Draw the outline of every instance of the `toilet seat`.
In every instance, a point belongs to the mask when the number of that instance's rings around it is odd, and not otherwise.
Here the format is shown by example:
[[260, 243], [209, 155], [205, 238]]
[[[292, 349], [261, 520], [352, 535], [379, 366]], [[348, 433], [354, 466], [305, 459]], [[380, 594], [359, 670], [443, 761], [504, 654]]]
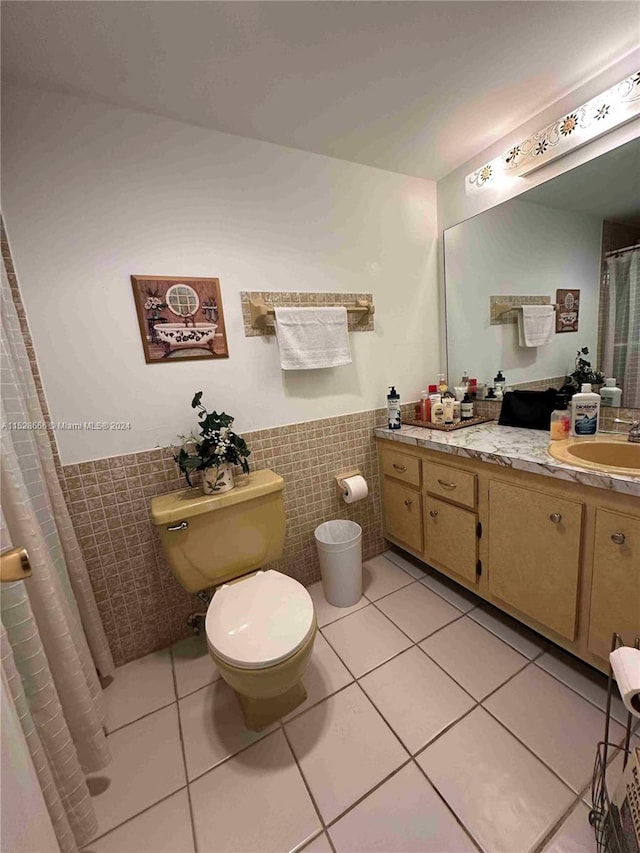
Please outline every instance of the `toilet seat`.
[[259, 571], [254, 575], [236, 583], [223, 585], [216, 593], [210, 604], [206, 615], [205, 626], [208, 645], [212, 653], [233, 666], [248, 669], [260, 669], [275, 665], [292, 655], [307, 642], [315, 627], [313, 602], [307, 590], [295, 579], [274, 570]]

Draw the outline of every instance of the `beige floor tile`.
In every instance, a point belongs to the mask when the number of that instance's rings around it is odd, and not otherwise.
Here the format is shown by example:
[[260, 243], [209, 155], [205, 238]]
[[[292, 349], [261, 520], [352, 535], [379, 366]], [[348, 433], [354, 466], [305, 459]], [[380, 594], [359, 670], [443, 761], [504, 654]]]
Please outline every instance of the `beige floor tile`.
[[188, 796], [186, 788], [171, 796], [84, 848], [84, 853], [193, 853], [194, 849]]
[[355, 683], [285, 725], [285, 730], [313, 796], [326, 823], [333, 820], [357, 800], [408, 759], [408, 755], [360, 688]]
[[536, 847], [571, 804], [574, 794], [537, 759], [482, 708], [476, 708], [418, 756], [417, 760], [439, 792], [484, 850], [494, 853], [526, 853]]
[[428, 566], [407, 554], [406, 556], [398, 552], [391, 550], [384, 552], [383, 556], [401, 568], [414, 578], [419, 579], [424, 578], [430, 570]]
[[178, 697], [183, 697], [220, 678], [220, 673], [208, 651], [206, 637], [204, 633], [199, 636], [190, 637], [175, 644], [171, 649]]
[[414, 754], [475, 704], [473, 699], [466, 693], [418, 648], [414, 646], [362, 678], [359, 683], [410, 752]]
[[188, 777], [191, 780], [273, 731], [277, 724], [259, 733], [246, 729], [236, 694], [223, 680], [219, 680], [180, 700], [179, 707]]
[[476, 699], [481, 700], [527, 664], [527, 659], [470, 619], [466, 615], [419, 644], [447, 673]]
[[[530, 665], [485, 701], [485, 707], [505, 725], [568, 784], [576, 793], [580, 793], [588, 783], [592, 775], [596, 744], [602, 737], [605, 719], [604, 714], [573, 691], [537, 667]], [[612, 720], [611, 737], [617, 742], [623, 737], [623, 729]]]
[[385, 616], [373, 606], [371, 605], [327, 626], [322, 631], [328, 641], [355, 677], [359, 677], [411, 645], [411, 641]]
[[344, 617], [368, 605], [368, 599], [363, 596], [358, 603], [350, 607], [337, 607], [328, 603], [325, 598], [321, 581], [317, 581], [306, 588], [312, 598], [318, 624], [321, 628], [328, 624]]
[[322, 835], [317, 836], [314, 840], [304, 847], [302, 853], [334, 853], [325, 833], [320, 834]]
[[442, 853], [446, 851], [452, 853], [475, 852], [475, 847], [453, 816], [415, 764], [411, 763], [403, 768], [367, 797], [328, 830], [337, 853], [352, 853], [356, 851], [372, 851], [400, 853]]
[[461, 616], [461, 612], [450, 604], [420, 583], [415, 582], [377, 601], [376, 606], [381, 610], [405, 633], [416, 643]]
[[321, 829], [321, 824], [282, 731], [279, 730], [236, 757], [208, 773], [190, 785], [195, 830], [198, 849], [204, 851], [255, 853], [281, 853], [295, 849], [314, 837]]
[[92, 798], [99, 824], [99, 834], [103, 834], [157, 802], [186, 784], [179, 730], [177, 708], [174, 704], [120, 729], [109, 736], [108, 741], [113, 759], [105, 770], [87, 777], [92, 780], [110, 779], [110, 784], [103, 792]]
[[543, 848], [543, 853], [596, 853], [597, 850], [594, 829], [589, 823], [589, 810], [581, 801], [564, 822], [548, 844]]
[[427, 587], [464, 613], [468, 612], [479, 604], [481, 599], [477, 596], [452, 580], [434, 570], [429, 574], [422, 578], [421, 582]]
[[[568, 653], [552, 645], [549, 651], [536, 660], [536, 664], [604, 711], [606, 707], [607, 689], [607, 676]], [[611, 711], [611, 715], [622, 724], [626, 725], [627, 711], [619, 695], [614, 692]], [[640, 727], [640, 720], [635, 724]]]
[[548, 641], [518, 621], [488, 604], [482, 604], [469, 614], [472, 619], [483, 626], [516, 650], [530, 659], [536, 658], [548, 645]]
[[145, 715], [169, 704], [175, 700], [170, 654], [168, 649], [148, 655], [117, 668], [115, 672], [113, 681], [103, 692], [107, 710], [107, 720], [108, 730], [112, 731]]
[[382, 555], [367, 561], [363, 564], [363, 585], [365, 595], [371, 602], [412, 582], [412, 578], [409, 574]]
[[315, 639], [313, 651], [303, 680], [308, 696], [307, 700], [284, 719], [290, 719], [345, 686], [354, 679], [320, 632], [318, 632]]

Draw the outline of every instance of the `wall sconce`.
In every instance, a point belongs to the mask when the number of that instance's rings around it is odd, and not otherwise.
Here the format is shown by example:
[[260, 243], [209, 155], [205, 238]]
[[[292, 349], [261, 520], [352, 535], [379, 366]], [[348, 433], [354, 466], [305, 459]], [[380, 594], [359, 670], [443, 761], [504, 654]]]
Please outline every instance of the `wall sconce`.
[[544, 165], [586, 144], [637, 117], [640, 113], [640, 72], [636, 72], [612, 87], [529, 137], [465, 177], [465, 190], [468, 195], [475, 194], [485, 189], [496, 186], [503, 177], [521, 177], [529, 174]]

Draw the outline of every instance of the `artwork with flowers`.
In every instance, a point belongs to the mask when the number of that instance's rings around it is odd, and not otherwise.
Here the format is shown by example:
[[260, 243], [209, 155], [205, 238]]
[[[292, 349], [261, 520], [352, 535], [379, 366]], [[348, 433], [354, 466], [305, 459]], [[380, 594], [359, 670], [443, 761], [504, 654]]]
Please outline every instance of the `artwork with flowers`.
[[228, 358], [228, 348], [223, 313], [219, 278], [184, 278], [132, 275], [131, 279], [146, 363], [161, 363], [167, 361], [212, 358]]

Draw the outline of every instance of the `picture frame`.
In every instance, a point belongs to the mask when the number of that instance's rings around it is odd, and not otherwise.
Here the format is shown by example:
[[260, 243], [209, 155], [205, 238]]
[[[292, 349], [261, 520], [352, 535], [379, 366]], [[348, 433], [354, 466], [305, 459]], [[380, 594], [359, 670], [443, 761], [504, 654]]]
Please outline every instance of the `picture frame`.
[[556, 302], [557, 306], [556, 317], [556, 333], [577, 332], [579, 327], [580, 289], [556, 289]]
[[214, 277], [190, 277], [139, 275], [130, 276], [146, 364], [154, 364], [179, 361], [228, 358], [229, 355], [219, 279]]

